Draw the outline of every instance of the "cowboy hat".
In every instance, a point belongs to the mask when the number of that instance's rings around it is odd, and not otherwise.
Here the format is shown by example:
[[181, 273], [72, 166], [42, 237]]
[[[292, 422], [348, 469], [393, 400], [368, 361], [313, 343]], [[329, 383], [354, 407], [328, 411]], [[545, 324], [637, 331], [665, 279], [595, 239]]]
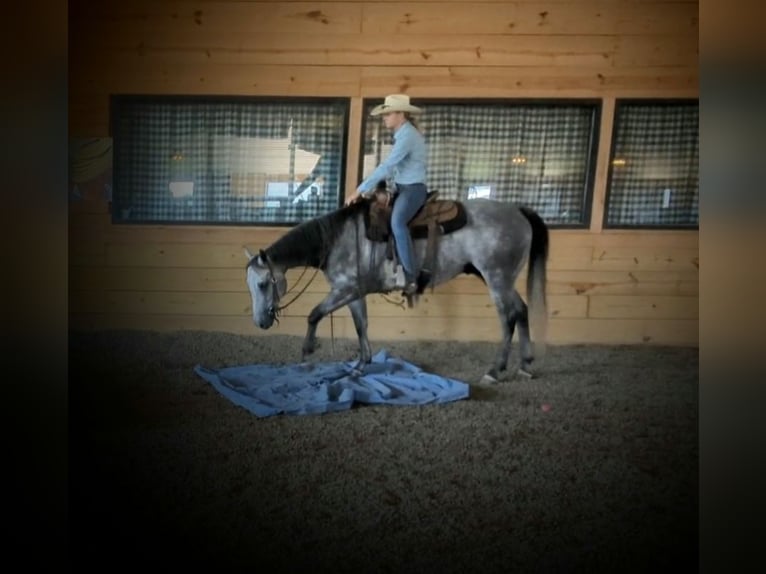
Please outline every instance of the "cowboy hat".
[[405, 112], [415, 114], [422, 113], [421, 109], [410, 104], [410, 99], [408, 95], [402, 94], [393, 94], [386, 97], [384, 103], [375, 107], [371, 112], [372, 117], [392, 112]]

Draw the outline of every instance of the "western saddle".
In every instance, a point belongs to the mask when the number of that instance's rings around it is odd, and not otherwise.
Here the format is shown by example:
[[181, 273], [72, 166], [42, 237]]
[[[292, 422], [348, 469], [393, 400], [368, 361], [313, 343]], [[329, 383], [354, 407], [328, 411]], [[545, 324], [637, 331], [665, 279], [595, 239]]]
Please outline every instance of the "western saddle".
[[[407, 225], [413, 239], [427, 239], [426, 255], [418, 279], [418, 293], [422, 293], [431, 282], [436, 268], [436, 249], [439, 238], [463, 227], [467, 221], [465, 209], [461, 202], [453, 200], [437, 200], [438, 190], [428, 192], [426, 202]], [[387, 189], [384, 180], [378, 184], [373, 196], [369, 201], [369, 208], [365, 213], [366, 235], [369, 240], [377, 242], [387, 242], [387, 259], [393, 260], [396, 266], [396, 251], [394, 247], [394, 238], [391, 228], [391, 216], [396, 196]]]

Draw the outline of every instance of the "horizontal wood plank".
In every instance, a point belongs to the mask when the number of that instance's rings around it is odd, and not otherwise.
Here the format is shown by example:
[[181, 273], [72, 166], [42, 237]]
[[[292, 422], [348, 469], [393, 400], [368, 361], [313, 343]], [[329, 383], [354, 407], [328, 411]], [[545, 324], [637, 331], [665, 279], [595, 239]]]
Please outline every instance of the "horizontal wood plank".
[[[697, 346], [699, 325], [697, 320], [587, 319], [552, 319], [549, 324], [547, 341], [552, 344], [608, 344], [612, 345], [633, 344]], [[304, 336], [306, 329], [306, 321], [296, 318], [285, 318], [278, 326], [266, 331], [258, 329], [248, 317], [225, 316], [153, 315], [80, 313], [70, 315], [70, 327], [74, 329], [147, 329], [163, 331], [188, 330], [222, 331], [255, 336], [286, 335]], [[370, 323], [369, 334], [372, 343], [394, 340], [500, 341], [500, 326], [490, 323], [462, 323], [450, 318], [425, 318], [404, 322], [398, 318], [380, 318]], [[330, 336], [353, 340], [357, 339], [350, 317], [333, 317], [320, 322], [317, 332], [323, 345], [331, 345]]]
[[193, 62], [180, 63], [159, 57], [147, 58], [137, 61], [110, 61], [107, 66], [102, 63], [86, 63], [81, 66], [72, 65], [70, 72], [72, 97], [104, 98], [108, 93], [129, 94], [172, 94], [204, 95], [213, 94], [242, 95], [307, 96], [353, 96], [359, 94], [361, 68], [337, 66], [320, 66], [227, 64], [211, 62], [203, 68]]
[[548, 67], [484, 67], [480, 68], [450, 67], [364, 67], [361, 73], [361, 91], [363, 96], [380, 96], [393, 90], [407, 92], [413, 97], [475, 97], [479, 92], [485, 97], [508, 97], [518, 90], [532, 90], [541, 92], [540, 97], [550, 94], [568, 94], [608, 92], [618, 90], [631, 90], [636, 92], [656, 90], [677, 91], [698, 89], [699, 75], [697, 67], [672, 68], [656, 67], [618, 69], [605, 65], [601, 67], [570, 68]]
[[676, 34], [665, 36], [656, 36], [642, 35], [638, 36], [624, 35], [619, 36], [617, 40], [614, 54], [611, 58], [613, 65], [619, 68], [642, 67], [684, 67], [693, 66], [698, 63], [699, 55], [699, 37], [697, 33], [688, 35]]
[[570, 246], [617, 247], [670, 247], [694, 249], [698, 249], [699, 243], [699, 230], [675, 230], [671, 229], [643, 230], [605, 230], [598, 232], [561, 230], [551, 229], [550, 234], [550, 243], [562, 242]]
[[582, 295], [628, 295], [632, 296], [651, 295], [667, 295], [697, 297], [699, 290], [699, 277], [697, 271], [599, 271], [572, 270], [568, 271], [551, 271], [548, 275], [548, 292], [560, 294], [568, 293]]
[[[106, 243], [107, 263], [112, 266], [163, 267], [224, 267], [244, 268], [247, 259], [242, 245], [207, 243]], [[551, 245], [548, 265], [549, 269], [581, 269], [588, 266], [593, 260], [593, 248], [585, 246], [579, 247], [569, 247], [562, 243]], [[615, 258], [615, 267], [622, 258]], [[628, 268], [634, 269], [635, 265]]]
[[138, 60], [131, 58], [72, 70], [74, 98], [83, 96], [77, 92], [83, 92], [90, 97], [112, 93], [134, 93], [203, 95], [208, 94], [309, 96], [381, 96], [394, 90], [406, 91], [413, 97], [512, 97], [517, 91], [530, 90], [562, 95], [587, 91], [592, 94], [607, 93], [621, 90], [652, 93], [664, 91], [692, 93], [699, 88], [698, 66], [615, 68], [606, 63], [600, 66], [574, 67], [560, 66], [485, 66], [479, 67], [457, 66], [343, 66], [275, 65], [221, 63], [211, 60], [203, 67], [188, 61], [181, 62], [160, 54], [152, 54]]
[[690, 248], [676, 248], [664, 246], [638, 247], [605, 247], [594, 248], [593, 259], [591, 264], [592, 268], [600, 270], [631, 270], [635, 269], [652, 270], [694, 270], [699, 268], [699, 250]]
[[693, 4], [658, 3], [654, 4], [584, 2], [556, 3], [509, 2], [501, 4], [486, 2], [474, 2], [437, 4], [421, 3], [377, 2], [365, 4], [362, 15], [362, 31], [366, 34], [402, 35], [409, 34], [421, 35], [438, 34], [539, 34], [543, 31], [551, 35], [578, 34], [598, 35], [603, 34], [642, 34], [653, 35], [698, 33], [698, 7]]
[[[254, 225], [228, 226], [205, 225], [111, 224], [106, 202], [94, 202], [103, 206], [93, 212], [69, 214], [70, 229], [85, 227], [95, 227], [102, 232], [105, 241], [124, 243], [166, 243], [170, 237], [174, 243], [230, 243], [266, 246], [275, 241], [291, 229], [287, 227], [258, 226]], [[551, 228], [549, 232], [551, 245], [573, 247], [599, 247], [664, 246], [696, 249], [699, 245], [699, 230], [607, 230], [597, 233], [586, 230], [572, 230]]]
[[[111, 224], [110, 216], [107, 212], [107, 202], [94, 202], [102, 205], [97, 210], [69, 214], [70, 227], [86, 226], [96, 223], [102, 228], [107, 239], [115, 241], [157, 242], [166, 241], [171, 234], [175, 242], [194, 242], [241, 243], [245, 240], [255, 240], [262, 243], [275, 241], [291, 228], [250, 225], [231, 226], [227, 225], [205, 225], [121, 224]], [[565, 243], [570, 246], [589, 246], [608, 245], [617, 246], [660, 245], [696, 248], [699, 244], [699, 230], [656, 229], [650, 230], [606, 230], [596, 233], [586, 230], [555, 229], [550, 228], [551, 243]]]
[[524, 66], [635, 67], [693, 67], [698, 61], [698, 35], [656, 35], [624, 36], [609, 34], [595, 36], [579, 35], [516, 35], [454, 34], [418, 36], [400, 36], [394, 43], [389, 36], [358, 33], [296, 36], [273, 31], [256, 35], [248, 35], [236, 41], [232, 38], [213, 39], [199, 33], [182, 35], [171, 29], [160, 38], [150, 39], [127, 27], [105, 36], [98, 53], [84, 52], [76, 61], [93, 67], [120, 64], [136, 66], [153, 62], [176, 63], [194, 62], [203, 70], [208, 64], [338, 66], [448, 66], [453, 67]]
[[601, 318], [628, 319], [699, 319], [699, 303], [697, 298], [691, 297], [658, 296], [638, 295], [594, 295], [589, 297], [590, 302], [588, 312], [588, 317]]
[[107, 264], [111, 266], [162, 267], [185, 267], [238, 268], [243, 270], [247, 262], [247, 257], [242, 246], [206, 243], [202, 244], [163, 243], [157, 244], [134, 244], [108, 243], [107, 248]]
[[[114, 267], [93, 267], [71, 266], [70, 271], [70, 288], [76, 290], [176, 291], [247, 292], [244, 268], [220, 268], [196, 267], [192, 268]], [[654, 295], [699, 296], [699, 275], [697, 271], [614, 271], [552, 270], [548, 272], [547, 293], [559, 295]], [[304, 270], [295, 268], [287, 273], [288, 288], [296, 292], [308, 284], [307, 291], [317, 293], [328, 293], [329, 287], [322, 273], [317, 273], [312, 269]], [[482, 281], [472, 275], [460, 275], [446, 283], [435, 287], [433, 291], [440, 294], [487, 294], [487, 287]], [[526, 273], [524, 269], [516, 284], [516, 288], [525, 298], [526, 284]], [[426, 294], [432, 291], [429, 287]]]
[[345, 2], [295, 2], [287, 3], [265, 2], [218, 2], [214, 3], [134, 0], [130, 2], [100, 2], [96, 4], [80, 5], [80, 9], [74, 9], [71, 21], [76, 32], [89, 32], [94, 35], [93, 41], [107, 43], [109, 37], [132, 30], [137, 40], [152, 42], [168, 41], [175, 37], [198, 36], [213, 41], [236, 44], [238, 40], [271, 33], [275, 30], [283, 30], [295, 36], [359, 32], [363, 5]]
[[[145, 292], [160, 291], [247, 292], [244, 268], [159, 268], [137, 267], [70, 267], [70, 289], [84, 291], [90, 290], [129, 291], [141, 291]], [[326, 283], [320, 273], [315, 280], [317, 290], [327, 289]], [[292, 285], [297, 276], [290, 273], [287, 282]]]
[[571, 319], [551, 320], [548, 330], [550, 342], [554, 344], [644, 344], [697, 346], [699, 342], [699, 322], [695, 320], [684, 320], [610, 319]]
[[[74, 290], [69, 293], [72, 312], [81, 313], [225, 315], [252, 315], [251, 295], [246, 291], [227, 292], [213, 291], [80, 291]], [[441, 293], [427, 293], [422, 296], [418, 305], [411, 309], [407, 308], [403, 299], [397, 294], [393, 293], [385, 297], [381, 295], [371, 295], [367, 297], [368, 317], [395, 318], [449, 317], [496, 322], [499, 320], [495, 306], [487, 294]], [[572, 295], [551, 295], [548, 301], [548, 310], [551, 317], [586, 317], [587, 297]], [[313, 307], [325, 299], [326, 293], [307, 291], [294, 300], [291, 295], [285, 296], [284, 302], [293, 301], [282, 312], [281, 316], [307, 318]], [[335, 313], [345, 315], [349, 313], [346, 307]]]

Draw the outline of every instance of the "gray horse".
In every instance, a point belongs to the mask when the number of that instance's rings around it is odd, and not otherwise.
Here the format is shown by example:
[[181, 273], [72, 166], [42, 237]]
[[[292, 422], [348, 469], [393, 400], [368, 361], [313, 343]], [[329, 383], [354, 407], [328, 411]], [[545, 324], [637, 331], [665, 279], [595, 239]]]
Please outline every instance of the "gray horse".
[[[464, 226], [440, 237], [435, 249], [436, 265], [431, 277], [431, 286], [443, 284], [462, 273], [477, 275], [485, 282], [498, 313], [504, 336], [494, 362], [484, 376], [485, 381], [496, 382], [507, 368], [513, 334], [518, 322], [521, 363], [518, 373], [532, 377], [531, 367], [534, 357], [530, 337], [530, 317], [541, 352], [544, 344], [547, 316], [545, 295], [548, 248], [548, 230], [542, 219], [531, 209], [508, 203], [484, 199], [463, 201], [466, 217]], [[252, 297], [253, 322], [264, 330], [270, 328], [278, 318], [281, 298], [286, 294], [286, 270], [297, 267], [313, 267], [323, 272], [331, 288], [329, 294], [309, 314], [307, 332], [302, 346], [303, 360], [314, 351], [317, 345], [316, 332], [318, 324], [324, 317], [345, 305], [349, 307], [358, 337], [360, 352], [357, 370], [371, 361], [371, 349], [367, 334], [368, 321], [365, 297], [369, 294], [390, 292], [397, 289], [397, 279], [384, 242], [370, 240], [366, 233], [369, 222], [368, 202], [364, 200], [297, 225], [270, 246], [253, 256], [247, 248], [246, 280]], [[528, 263], [527, 286], [529, 308], [514, 287], [524, 264]], [[415, 239], [414, 244], [417, 260], [422, 264], [426, 255], [426, 239]]]

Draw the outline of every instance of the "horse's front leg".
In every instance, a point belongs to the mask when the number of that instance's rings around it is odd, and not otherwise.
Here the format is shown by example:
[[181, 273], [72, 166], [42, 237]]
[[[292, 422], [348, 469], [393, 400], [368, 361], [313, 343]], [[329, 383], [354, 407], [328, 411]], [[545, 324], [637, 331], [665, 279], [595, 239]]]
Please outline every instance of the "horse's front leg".
[[317, 346], [316, 331], [319, 323], [326, 315], [359, 298], [359, 294], [356, 289], [348, 288], [331, 291], [322, 302], [313, 308], [308, 317], [308, 326], [307, 331], [302, 348], [302, 357], [305, 362], [307, 356], [315, 351]]

